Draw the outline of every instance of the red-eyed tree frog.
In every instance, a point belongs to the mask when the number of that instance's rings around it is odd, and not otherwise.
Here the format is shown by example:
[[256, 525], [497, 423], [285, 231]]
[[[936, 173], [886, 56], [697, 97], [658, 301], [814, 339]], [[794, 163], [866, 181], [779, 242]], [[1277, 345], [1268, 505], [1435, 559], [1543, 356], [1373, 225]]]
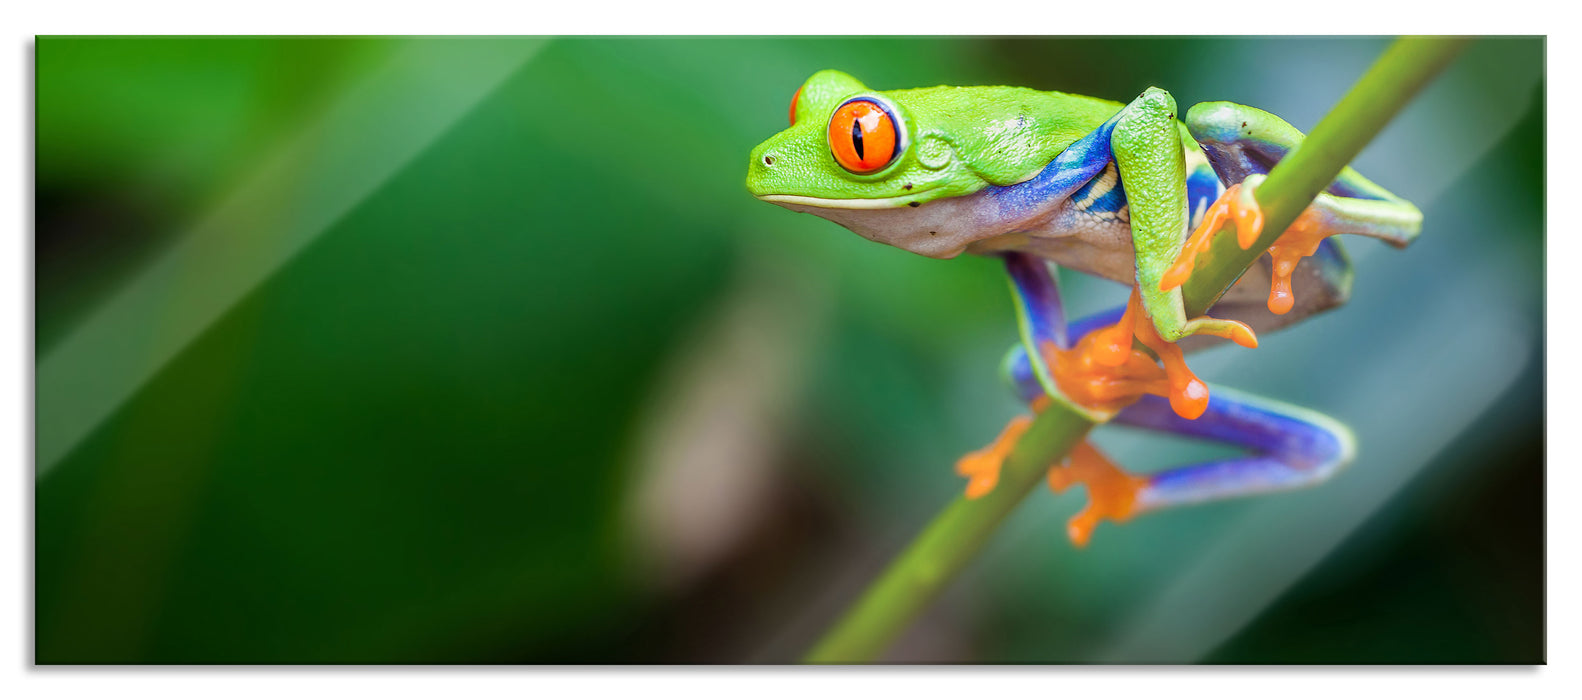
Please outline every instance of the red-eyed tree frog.
[[[846, 73], [826, 69], [810, 77], [791, 99], [790, 126], [751, 151], [746, 187], [759, 199], [829, 219], [871, 240], [934, 258], [952, 258], [964, 252], [1002, 258], [1009, 274], [1021, 334], [1003, 368], [1019, 397], [1038, 412], [1054, 400], [1092, 419], [1235, 444], [1249, 450], [1244, 456], [1179, 467], [1143, 476], [1124, 473], [1085, 441], [1048, 474], [1052, 489], [1085, 483], [1090, 503], [1069, 524], [1068, 535], [1082, 547], [1101, 518], [1117, 521], [1170, 506], [1300, 487], [1320, 482], [1351, 460], [1354, 440], [1346, 426], [1316, 412], [1203, 384], [1187, 367], [1179, 342], [1189, 350], [1223, 338], [1256, 348], [1256, 336], [1344, 303], [1352, 280], [1349, 263], [1333, 234], [1373, 236], [1401, 248], [1415, 238], [1421, 222], [1420, 210], [1347, 168], [1204, 317], [1186, 318], [1181, 290], [1198, 256], [1229, 218], [1244, 249], [1258, 238], [1262, 218], [1253, 194], [1269, 169], [1302, 141], [1304, 134], [1270, 113], [1227, 102], [1198, 103], [1182, 117], [1168, 92], [1151, 87], [1129, 103], [1015, 87], [947, 87], [874, 92]], [[1066, 325], [1053, 272], [1054, 264], [1117, 281], [1133, 288], [1127, 305]], [[1019, 415], [992, 444], [957, 462], [970, 499], [993, 491], [1003, 461], [1032, 418]]]

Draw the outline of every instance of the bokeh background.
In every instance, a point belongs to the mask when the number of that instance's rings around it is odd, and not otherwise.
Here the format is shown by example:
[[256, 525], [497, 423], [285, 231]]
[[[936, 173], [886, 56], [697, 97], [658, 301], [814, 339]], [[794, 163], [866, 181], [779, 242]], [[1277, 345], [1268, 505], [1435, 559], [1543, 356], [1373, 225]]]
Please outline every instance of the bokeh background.
[[[878, 90], [942, 84], [1009, 84], [1126, 99], [1155, 84], [1184, 104], [1225, 99], [1263, 107], [1308, 130], [1388, 43], [1384, 38], [903, 39], [854, 38], [199, 39], [40, 38], [36, 45], [36, 321], [35, 660], [42, 663], [790, 663], [962, 484], [950, 467], [1019, 410], [995, 370], [1016, 332], [1006, 284], [995, 260], [934, 261], [868, 242], [822, 220], [754, 201], [742, 187], [748, 149], [784, 126], [789, 97], [814, 70], [841, 67]], [[1317, 408], [1356, 426], [1360, 457], [1347, 472], [1313, 490], [1163, 513], [1098, 530], [1089, 549], [1076, 551], [1061, 534], [1083, 495], [1036, 493], [886, 658], [891, 662], [1534, 663], [1543, 662], [1544, 40], [1478, 40], [1367, 149], [1355, 165], [1426, 212], [1422, 237], [1406, 251], [1348, 240], [1358, 274], [1350, 305], [1265, 339], [1260, 349], [1216, 348], [1193, 360], [1205, 378]], [[1222, 449], [1107, 427], [1095, 439], [1122, 463], [1148, 471]], [[1122, 302], [1120, 286], [1061, 273], [1068, 305], [1079, 315]]]

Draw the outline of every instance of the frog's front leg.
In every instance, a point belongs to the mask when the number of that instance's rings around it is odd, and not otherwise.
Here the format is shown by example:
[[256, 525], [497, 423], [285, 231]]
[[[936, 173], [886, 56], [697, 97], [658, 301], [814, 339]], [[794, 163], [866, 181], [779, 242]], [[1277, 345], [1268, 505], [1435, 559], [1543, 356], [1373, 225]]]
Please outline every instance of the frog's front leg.
[[[1068, 522], [1068, 535], [1077, 546], [1085, 545], [1100, 520], [1122, 522], [1141, 514], [1173, 506], [1299, 488], [1321, 482], [1350, 461], [1354, 451], [1352, 435], [1343, 425], [1319, 413], [1214, 386], [1206, 411], [1195, 420], [1181, 418], [1161, 396], [1145, 396], [1116, 414], [1113, 423], [1247, 447], [1248, 455], [1178, 467], [1147, 475], [1133, 475], [1122, 470], [1085, 442], [1048, 473], [1050, 487], [1058, 492], [1080, 482], [1088, 489], [1089, 503]], [[1034, 401], [1043, 389], [1033, 375], [1027, 354], [1018, 347], [1007, 357], [1007, 372], [1021, 398]], [[1085, 320], [1072, 324], [1073, 334], [1102, 325], [1117, 315], [1110, 311], [1100, 324]]]
[[[1175, 343], [1186, 336], [1202, 333], [1228, 338], [1247, 347], [1256, 347], [1256, 338], [1249, 327], [1237, 322], [1203, 317], [1187, 319], [1180, 287], [1160, 284], [1187, 239], [1189, 217], [1187, 177], [1184, 150], [1189, 142], [1178, 122], [1175, 102], [1167, 92], [1152, 87], [1122, 110], [1111, 137], [1111, 146], [1128, 199], [1136, 273], [1136, 291], [1142, 313], [1126, 315], [1113, 333], [1118, 340], [1123, 331], [1135, 330], [1137, 338], [1160, 356], [1173, 387], [1194, 389], [1204, 386], [1189, 372]], [[1171, 403], [1183, 417], [1194, 418], [1207, 408], [1208, 396], [1205, 388], [1191, 393], [1172, 392]], [[1096, 358], [1103, 363], [1112, 358]]]
[[[1203, 149], [1219, 178], [1229, 187], [1209, 209], [1160, 283], [1163, 289], [1176, 289], [1188, 279], [1199, 255], [1228, 220], [1234, 221], [1239, 245], [1245, 250], [1257, 240], [1262, 230], [1262, 216], [1253, 194], [1271, 167], [1302, 142], [1303, 134], [1280, 118], [1262, 110], [1226, 102], [1196, 104], [1186, 116], [1187, 128]], [[1402, 248], [1417, 236], [1422, 219], [1419, 209], [1346, 167], [1269, 249], [1272, 265], [1268, 309], [1277, 315], [1290, 311], [1296, 302], [1291, 290], [1291, 277], [1301, 259], [1314, 254], [1327, 237], [1343, 233], [1375, 237]]]

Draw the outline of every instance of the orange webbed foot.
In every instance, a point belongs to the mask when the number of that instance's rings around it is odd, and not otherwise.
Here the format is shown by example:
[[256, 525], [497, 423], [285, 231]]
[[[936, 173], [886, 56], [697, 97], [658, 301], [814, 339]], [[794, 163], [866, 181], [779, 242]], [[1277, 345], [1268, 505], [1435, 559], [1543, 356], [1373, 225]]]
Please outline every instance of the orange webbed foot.
[[1147, 479], [1126, 473], [1093, 447], [1088, 441], [1083, 441], [1074, 448], [1063, 463], [1048, 472], [1048, 482], [1051, 489], [1058, 493], [1077, 483], [1085, 484], [1088, 492], [1089, 503], [1068, 522], [1068, 536], [1077, 547], [1085, 547], [1099, 521], [1103, 519], [1119, 522], [1127, 520], [1137, 512], [1137, 496], [1147, 483]]
[[990, 445], [961, 457], [956, 464], [956, 470], [958, 474], [969, 479], [964, 495], [969, 499], [977, 499], [991, 492], [997, 484], [1003, 462], [1008, 458], [1016, 443], [1031, 424], [1033, 420], [1027, 416], [1019, 416], [1012, 419], [1002, 432]]
[[[1177, 414], [1193, 420], [1206, 411], [1209, 395], [1208, 388], [1187, 366], [1180, 348], [1160, 337], [1142, 307], [1140, 294], [1135, 287], [1123, 316], [1116, 325], [1092, 332], [1070, 350], [1062, 350], [1049, 343], [1041, 348], [1056, 384], [1065, 396], [1083, 406], [1097, 410], [1117, 411], [1146, 394], [1168, 397]], [[1240, 323], [1226, 321], [1205, 329], [1218, 335], [1222, 334], [1245, 346], [1256, 347], [1256, 339], [1251, 330]], [[1146, 352], [1132, 346], [1134, 337], [1159, 357], [1162, 367]]]
[[[1209, 207], [1199, 225], [1188, 238], [1176, 260], [1161, 278], [1159, 288], [1165, 292], [1181, 286], [1189, 279], [1199, 255], [1208, 249], [1215, 235], [1229, 219], [1235, 221], [1238, 246], [1245, 250], [1254, 245], [1262, 233], [1263, 215], [1253, 195], [1262, 178], [1252, 175], [1246, 182], [1231, 186]], [[1324, 238], [1334, 234], [1323, 223], [1322, 216], [1310, 205], [1299, 217], [1268, 249], [1272, 263], [1271, 288], [1267, 306], [1273, 314], [1286, 314], [1293, 308], [1295, 301], [1291, 286], [1294, 270], [1302, 258], [1313, 255]]]
[[1174, 263], [1160, 279], [1160, 291], [1169, 291], [1183, 285], [1190, 278], [1198, 256], [1209, 248], [1214, 236], [1228, 219], [1235, 221], [1238, 246], [1245, 250], [1249, 248], [1256, 242], [1262, 231], [1263, 219], [1261, 210], [1249, 192], [1244, 196], [1241, 183], [1230, 187], [1207, 209], [1201, 222], [1189, 237]]
[[1041, 350], [1055, 382], [1065, 396], [1074, 402], [1090, 409], [1105, 411], [1118, 411], [1145, 393], [1160, 393], [1166, 391], [1166, 374], [1147, 353], [1133, 346], [1135, 309], [1129, 307], [1119, 324], [1092, 332], [1071, 349], [1060, 349], [1052, 343], [1045, 343]]

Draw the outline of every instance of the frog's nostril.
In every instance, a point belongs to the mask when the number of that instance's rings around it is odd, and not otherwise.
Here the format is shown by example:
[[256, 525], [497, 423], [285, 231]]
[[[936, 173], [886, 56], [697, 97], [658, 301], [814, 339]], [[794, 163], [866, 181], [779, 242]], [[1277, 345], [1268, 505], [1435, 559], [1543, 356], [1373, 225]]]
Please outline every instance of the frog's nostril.
[[772, 155], [766, 155], [762, 158], [764, 166], [773, 166], [775, 162], [775, 157]]

